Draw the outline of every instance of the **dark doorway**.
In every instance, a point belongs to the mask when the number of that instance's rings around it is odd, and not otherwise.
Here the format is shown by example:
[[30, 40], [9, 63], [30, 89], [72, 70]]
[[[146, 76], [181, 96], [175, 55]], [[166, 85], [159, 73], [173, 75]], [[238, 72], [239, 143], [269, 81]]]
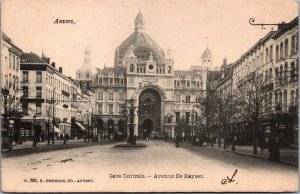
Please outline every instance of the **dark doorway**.
[[122, 134], [125, 138], [126, 132], [126, 124], [124, 120], [119, 120], [118, 125], [118, 133]]
[[145, 121], [144, 119], [143, 126], [143, 137], [145, 140], [148, 136], [150, 138], [151, 133], [153, 130], [153, 121], [150, 119], [146, 119]]
[[97, 121], [97, 134], [99, 135], [100, 133], [100, 139], [103, 140], [104, 140], [104, 123], [102, 119], [100, 118], [98, 118]]
[[111, 137], [111, 133], [113, 136], [114, 128], [114, 121], [110, 119], [109, 121], [108, 119], [108, 138], [110, 141]]

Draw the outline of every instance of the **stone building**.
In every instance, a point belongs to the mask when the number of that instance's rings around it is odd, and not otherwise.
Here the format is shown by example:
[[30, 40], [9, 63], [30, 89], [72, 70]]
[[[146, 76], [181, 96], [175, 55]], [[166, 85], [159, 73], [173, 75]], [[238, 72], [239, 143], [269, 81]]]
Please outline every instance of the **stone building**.
[[[165, 53], [159, 46], [145, 31], [145, 20], [142, 14], [139, 12], [134, 21], [135, 26], [134, 31], [131, 35], [116, 48], [114, 66], [112, 67], [97, 68], [96, 73], [92, 75], [92, 80], [90, 86], [96, 93], [95, 117], [98, 122], [98, 127], [103, 134], [110, 137], [114, 134], [119, 134], [124, 136], [128, 135], [129, 112], [128, 111], [129, 101], [133, 98], [135, 107], [134, 126], [134, 133], [141, 138], [149, 137], [154, 132], [163, 131], [173, 137], [177, 134], [184, 136], [190, 136], [201, 121], [202, 113], [200, 103], [200, 99], [206, 96], [206, 90], [207, 70], [209, 65], [213, 64], [213, 59], [209, 48], [203, 54], [201, 63], [207, 66], [191, 66], [190, 70], [182, 71], [174, 69], [174, 60], [170, 49]], [[177, 127], [181, 118], [186, 122], [185, 128]], [[76, 75], [77, 80], [83, 80], [80, 76], [85, 70], [83, 67]]]
[[[233, 64], [232, 85], [233, 91], [237, 87], [248, 82], [254, 76], [264, 84], [262, 91], [268, 96], [263, 104], [263, 112], [260, 116], [261, 127], [258, 132], [261, 137], [267, 137], [271, 132], [278, 131], [281, 140], [282, 146], [290, 146], [298, 143], [298, 85], [298, 30], [298, 18], [296, 18], [287, 24], [279, 25], [279, 30], [269, 32], [267, 35], [258, 41], [245, 53], [237, 60]], [[241, 118], [237, 118], [237, 132], [244, 138], [252, 140], [252, 131], [249, 123]]]
[[76, 86], [71, 78], [64, 75], [62, 66], [57, 69], [54, 62], [50, 63], [50, 58], [48, 58], [44, 55], [41, 57], [36, 54], [31, 52], [32, 53], [23, 53], [21, 57], [20, 69], [21, 71], [21, 81], [22, 95], [21, 100], [23, 116], [21, 120], [21, 129], [24, 130], [29, 137], [35, 136], [37, 140], [45, 138], [54, 131], [56, 136], [71, 134], [71, 122], [72, 114], [74, 114], [74, 107], [70, 106], [73, 99], [77, 95], [77, 91], [75, 90]]
[[10, 130], [16, 129], [15, 132], [19, 133], [18, 128], [19, 130], [19, 123], [21, 116], [21, 111], [19, 102], [20, 98], [20, 58], [22, 54], [22, 50], [2, 31], [1, 52], [1, 99], [2, 97], [1, 104], [1, 109], [2, 129], [12, 129]]

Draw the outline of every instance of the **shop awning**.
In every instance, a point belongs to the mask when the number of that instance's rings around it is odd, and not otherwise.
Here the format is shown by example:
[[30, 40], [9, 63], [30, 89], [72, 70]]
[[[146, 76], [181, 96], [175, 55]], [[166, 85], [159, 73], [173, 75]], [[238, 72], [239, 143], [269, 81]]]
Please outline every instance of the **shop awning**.
[[82, 130], [84, 130], [82, 131], [86, 130], [84, 126], [80, 123], [79, 122], [75, 122], [78, 127]]
[[54, 127], [54, 132], [56, 133], [60, 133], [61, 132], [60, 129], [55, 126]]

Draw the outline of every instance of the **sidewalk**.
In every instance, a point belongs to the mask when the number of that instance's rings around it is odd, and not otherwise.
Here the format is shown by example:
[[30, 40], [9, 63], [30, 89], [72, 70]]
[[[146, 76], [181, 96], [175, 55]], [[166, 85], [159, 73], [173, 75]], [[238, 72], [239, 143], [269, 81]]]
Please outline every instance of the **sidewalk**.
[[70, 140], [65, 143], [67, 144], [63, 144], [63, 141], [56, 140], [54, 141], [54, 145], [52, 145], [52, 141], [50, 141], [50, 145], [47, 145], [47, 141], [39, 142], [37, 143], [36, 147], [33, 147], [33, 142], [31, 141], [27, 141], [22, 144], [15, 145], [15, 142], [13, 145], [13, 149], [10, 153], [8, 150], [4, 150], [1, 154], [3, 156], [9, 156], [7, 157], [26, 154], [43, 152], [48, 151], [58, 150], [65, 149], [83, 147], [91, 146], [95, 145], [104, 144], [114, 143], [113, 141], [103, 140], [96, 142], [91, 142], [86, 141], [85, 143], [83, 139], [78, 139], [76, 140]]
[[[33, 142], [31, 141], [27, 141], [20, 144], [15, 145], [15, 143], [13, 143], [13, 150], [26, 149], [33, 148]], [[42, 142], [37, 142], [36, 148], [41, 147], [49, 147], [53, 146], [52, 143], [52, 141], [50, 141], [50, 145], [47, 145], [47, 140]], [[84, 140], [82, 139], [78, 139], [76, 140], [70, 140], [65, 143], [68, 144], [75, 144], [86, 143], [90, 143], [88, 142], [84, 142]], [[56, 140], [55, 138], [54, 145], [55, 146], [60, 145], [64, 145], [63, 142], [64, 141]]]
[[[206, 146], [208, 147], [219, 150], [220, 151], [224, 151], [231, 152], [237, 154], [254, 157], [265, 159], [268, 159], [269, 155], [269, 153], [268, 149], [264, 149], [262, 152], [258, 146], [257, 150], [257, 155], [253, 155], [253, 146], [235, 146], [235, 150], [237, 151], [231, 151], [231, 147], [230, 145], [227, 149], [223, 149], [223, 144], [221, 144], [221, 148], [218, 148], [218, 144], [214, 144], [214, 147]], [[280, 155], [281, 159], [280, 163], [282, 163], [294, 166], [298, 166], [298, 150], [296, 149], [281, 149], [280, 151]], [[207, 143], [203, 144], [206, 145], [206, 144]]]

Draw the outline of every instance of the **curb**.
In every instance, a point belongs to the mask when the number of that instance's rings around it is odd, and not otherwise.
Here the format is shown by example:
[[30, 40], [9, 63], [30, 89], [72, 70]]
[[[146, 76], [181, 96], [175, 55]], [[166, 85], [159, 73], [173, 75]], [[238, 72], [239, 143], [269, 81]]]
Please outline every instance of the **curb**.
[[40, 153], [43, 152], [60, 150], [67, 149], [77, 148], [84, 147], [88, 147], [92, 146], [101, 145], [113, 144], [116, 142], [110, 141], [106, 141], [104, 142], [83, 143], [69, 144], [55, 145], [49, 145], [40, 147], [32, 148], [33, 147], [29, 148], [17, 149], [13, 150], [10, 152], [6, 151], [1, 153], [1, 156], [9, 158], [10, 157], [16, 157], [28, 154]]
[[[268, 160], [268, 158], [260, 156], [249, 154], [239, 152], [228, 150], [220, 150], [219, 148], [207, 146], [209, 148], [213, 148], [211, 149], [217, 150], [221, 152], [225, 151], [227, 152], [236, 154], [245, 156], [252, 157], [260, 159]], [[278, 163], [282, 163], [283, 164], [292, 166], [297, 167], [299, 166], [296, 164], [284, 161], [278, 161]]]

